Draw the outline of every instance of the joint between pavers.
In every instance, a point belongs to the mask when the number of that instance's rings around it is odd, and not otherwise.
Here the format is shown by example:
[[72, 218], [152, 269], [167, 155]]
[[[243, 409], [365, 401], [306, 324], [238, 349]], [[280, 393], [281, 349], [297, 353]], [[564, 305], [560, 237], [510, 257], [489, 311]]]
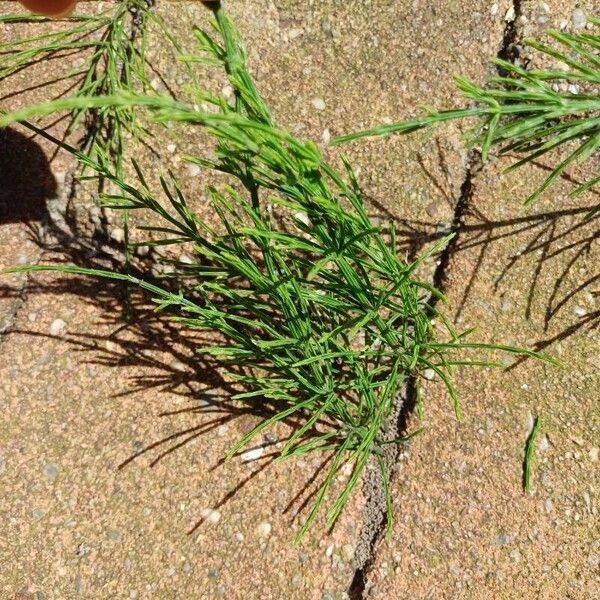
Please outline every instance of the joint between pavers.
[[[349, 600], [363, 600], [368, 597], [370, 573], [376, 562], [379, 546], [385, 532], [386, 514], [383, 485], [379, 469], [372, 469], [365, 477], [363, 487], [367, 492], [366, 518], [357, 550], [355, 572], [348, 591]], [[443, 250], [433, 277], [433, 286], [444, 294], [451, 279], [452, 257], [457, 250], [465, 219], [470, 209], [477, 177], [484, 167], [480, 152], [472, 148], [466, 155], [465, 174], [455, 206], [450, 231], [453, 236]], [[513, 19], [506, 23], [497, 57], [512, 62], [517, 57], [516, 47], [522, 36], [519, 25], [522, 14], [522, 0], [512, 0]], [[407, 419], [416, 408], [416, 379], [411, 376], [399, 399], [393, 426], [394, 436], [399, 438], [406, 433]], [[398, 463], [400, 452], [396, 445], [389, 445], [394, 449], [393, 453], [389, 453], [385, 461], [391, 484], [394, 474], [394, 468]], [[432, 296], [430, 304], [432, 314], [439, 299]]]

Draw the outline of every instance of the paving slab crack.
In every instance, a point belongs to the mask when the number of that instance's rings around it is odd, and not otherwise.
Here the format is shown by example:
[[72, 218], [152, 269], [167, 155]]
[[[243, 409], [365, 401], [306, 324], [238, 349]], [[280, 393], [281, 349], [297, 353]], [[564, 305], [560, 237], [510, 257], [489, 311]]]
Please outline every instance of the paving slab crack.
[[[386, 531], [386, 508], [382, 477], [378, 468], [372, 466], [365, 474], [363, 486], [366, 502], [364, 511], [365, 519], [356, 552], [355, 572], [348, 590], [349, 600], [365, 600], [368, 596], [370, 575], [376, 563], [379, 547]], [[452, 257], [457, 250], [465, 217], [468, 213], [473, 195], [475, 179], [483, 168], [483, 164], [480, 153], [473, 149], [467, 153], [465, 163], [465, 173], [455, 205], [450, 230], [452, 237], [440, 254], [438, 264], [433, 276], [433, 285], [444, 294], [447, 289], [452, 269]], [[406, 434], [408, 419], [415, 409], [417, 403], [415, 378], [409, 378], [403, 392], [399, 395], [394, 413], [384, 428], [385, 439], [399, 438]], [[520, 55], [519, 42], [521, 36], [520, 27], [522, 12], [522, 0], [513, 0], [510, 20], [506, 22], [497, 57], [513, 63]], [[399, 461], [401, 450], [396, 444], [386, 445], [387, 453], [384, 457], [384, 462], [389, 474], [390, 482], [394, 479], [394, 471]], [[438, 299], [432, 297], [431, 304], [432, 310], [436, 306]]]
[[[367, 500], [364, 512], [365, 519], [358, 542], [356, 553], [356, 569], [348, 591], [350, 600], [364, 600], [368, 591], [368, 579], [377, 557], [377, 548], [386, 533], [387, 510], [382, 477], [379, 468], [375, 465], [370, 465], [363, 480], [363, 492]], [[473, 149], [467, 153], [464, 179], [461, 185], [459, 196], [456, 202], [450, 230], [452, 237], [440, 255], [433, 278], [434, 286], [444, 294], [449, 278], [451, 258], [456, 250], [464, 218], [468, 211], [473, 192], [473, 182], [482, 167], [480, 154]], [[405, 387], [399, 396], [393, 413], [386, 424], [382, 436], [385, 440], [396, 439], [405, 435], [409, 418], [417, 404], [416, 381], [414, 377], [410, 377]], [[390, 478], [393, 479], [394, 469], [398, 463], [401, 453], [401, 447], [396, 444], [387, 444], [384, 453], [384, 463]], [[437, 302], [438, 298], [432, 298], [431, 303], [432, 312]]]

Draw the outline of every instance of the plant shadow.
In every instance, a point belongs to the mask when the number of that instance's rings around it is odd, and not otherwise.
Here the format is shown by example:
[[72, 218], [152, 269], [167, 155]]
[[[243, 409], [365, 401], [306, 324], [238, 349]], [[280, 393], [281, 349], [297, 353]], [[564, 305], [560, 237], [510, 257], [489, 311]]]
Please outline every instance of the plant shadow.
[[[122, 283], [65, 275], [47, 282], [38, 277], [30, 279], [26, 292], [28, 298], [38, 295], [64, 296], [73, 295], [102, 315], [102, 325], [107, 326], [111, 333], [101, 334], [84, 331], [70, 331], [60, 340], [81, 357], [81, 364], [113, 370], [117, 379], [121, 369], [129, 373], [125, 390], [113, 393], [113, 398], [138, 394], [142, 399], [178, 396], [186, 402], [183, 408], [157, 410], [153, 404], [147, 409], [159, 419], [171, 420], [173, 432], [153, 440], [142, 449], [130, 451], [117, 467], [126, 471], [134, 462], [145, 462], [150, 469], [203, 436], [225, 425], [228, 431], [246, 431], [282, 410], [267, 399], [232, 400], [232, 396], [243, 390], [228, 379], [221, 364], [209, 355], [197, 353], [197, 349], [219, 342], [206, 333], [182, 327], [168, 318], [167, 314], [157, 314], [147, 298], [140, 293], [133, 293], [129, 322], [124, 322], [121, 307], [125, 291]], [[259, 434], [247, 447], [242, 448], [232, 460], [243, 462], [245, 466], [240, 479], [214, 503], [213, 509], [221, 508], [265, 470], [271, 467], [279, 455], [278, 450], [298, 427], [297, 418], [289, 417], [280, 422], [277, 431], [279, 437]], [[52, 254], [52, 263], [75, 264], [82, 267], [100, 269], [117, 268], [114, 256], [105, 255], [100, 251], [90, 252], [90, 241], [65, 240], [65, 228], [51, 229], [54, 245], [48, 245], [30, 229], [31, 237], [46, 251]], [[318, 492], [317, 475], [330, 460], [323, 456], [322, 466], [304, 482], [296, 481], [295, 496], [280, 512], [292, 522], [301, 515]], [[52, 335], [13, 327], [4, 336], [25, 335], [34, 338], [52, 338]], [[0, 282], [0, 298], [15, 298], [22, 292]], [[224, 466], [226, 458], [217, 457], [207, 471], [212, 472]], [[246, 462], [243, 453], [261, 448], [261, 456]], [[193, 534], [206, 520], [202, 516], [186, 533]], [[146, 275], [144, 279], [160, 286], [165, 283]], [[308, 435], [319, 435], [324, 424], [320, 424]], [[186, 427], [181, 426], [181, 416], [186, 418]], [[236, 366], [228, 366], [229, 371], [236, 371]], [[138, 276], [144, 276], [143, 272], [134, 272]], [[232, 438], [232, 446], [238, 439]]]
[[55, 197], [57, 192], [57, 183], [51, 171], [49, 162], [43, 150], [34, 140], [13, 128], [8, 127], [0, 130], [0, 225], [8, 223], [23, 222], [39, 222], [47, 220], [46, 200]]
[[[589, 258], [600, 240], [600, 213], [586, 220], [586, 217], [597, 204], [595, 198], [600, 196], [599, 191], [591, 190], [593, 198], [590, 205], [576, 206], [571, 202], [563, 209], [531, 212], [499, 219], [490, 218], [469, 199], [462, 222], [457, 231], [457, 239], [451, 250], [452, 255], [476, 251], [467, 272], [460, 273], [465, 280], [461, 287], [462, 293], [456, 304], [452, 320], [459, 321], [468, 302], [472, 300], [474, 284], [488, 258], [496, 257], [495, 246], [511, 239], [511, 245], [518, 245], [518, 250], [494, 268], [493, 291], [503, 297], [503, 288], [512, 274], [526, 269], [532, 273], [522, 291], [525, 296], [524, 318], [528, 320], [541, 319], [542, 330], [548, 335], [536, 341], [535, 349], [542, 350], [557, 342], [565, 339], [582, 329], [591, 329], [600, 325], [600, 311], [582, 311], [576, 323], [562, 326], [567, 319], [564, 312], [575, 296], [585, 295], [591, 297], [600, 295], [600, 272], [589, 268]], [[448, 231], [440, 231], [439, 223], [423, 220], [406, 219], [397, 227], [396, 236], [400, 249], [412, 256], [420, 255], [433, 243], [443, 238]], [[574, 186], [581, 183], [567, 175], [562, 178]], [[549, 167], [537, 164], [539, 168], [549, 169]]]

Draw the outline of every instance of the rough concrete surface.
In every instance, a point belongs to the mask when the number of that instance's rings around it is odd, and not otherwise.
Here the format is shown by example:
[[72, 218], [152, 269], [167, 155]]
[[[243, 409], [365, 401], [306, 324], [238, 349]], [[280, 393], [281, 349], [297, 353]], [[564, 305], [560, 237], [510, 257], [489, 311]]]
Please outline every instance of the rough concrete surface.
[[[573, 183], [594, 172], [571, 172], [572, 182], [563, 181], [548, 191], [534, 206], [524, 209], [522, 202], [548, 174], [548, 159], [508, 177], [500, 173], [510, 162], [492, 162], [474, 177], [456, 248], [447, 270], [448, 311], [461, 328], [477, 327], [477, 339], [544, 349], [565, 362], [564, 370], [530, 361], [517, 361], [509, 371], [462, 371], [457, 374], [464, 411], [462, 423], [452, 419], [450, 402], [440, 394], [440, 384], [430, 383], [425, 394], [427, 431], [415, 440], [400, 464], [393, 488], [397, 518], [392, 539], [380, 542], [367, 584], [366, 598], [561, 598], [594, 599], [600, 597], [599, 552], [600, 548], [599, 491], [600, 400], [598, 366], [598, 218], [586, 224], [581, 218], [598, 200], [597, 192], [574, 201], [566, 197]], [[525, 35], [542, 36], [544, 25], [570, 29], [574, 5], [523, 3], [519, 25]], [[525, 442], [538, 415], [543, 421], [531, 494], [522, 491]], [[598, 14], [588, 5], [588, 14]]]
[[[567, 201], [568, 184], [559, 185], [535, 206], [525, 211], [520, 200], [543, 174], [543, 169], [528, 169], [511, 179], [499, 176], [499, 165], [491, 165], [475, 180], [475, 190], [456, 251], [449, 267], [449, 313], [462, 329], [477, 326], [476, 339], [543, 348], [566, 363], [563, 369], [530, 361], [518, 362], [509, 370], [459, 371], [456, 376], [465, 416], [461, 422], [454, 421], [451, 405], [438, 384], [429, 383], [425, 396], [427, 430], [414, 441], [399, 467], [393, 488], [397, 519], [392, 539], [380, 545], [369, 583], [368, 598], [516, 598], [597, 598], [600, 581], [597, 560], [600, 544], [598, 512], [600, 422], [598, 360], [598, 303], [594, 278], [598, 257], [597, 220], [585, 225], [581, 220], [582, 208], [594, 202]], [[543, 419], [531, 495], [521, 491], [525, 442], [537, 415]]]
[[[599, 586], [598, 463], [599, 429], [598, 386], [597, 221], [582, 225], [580, 208], [594, 203], [594, 195], [567, 202], [570, 183], [563, 181], [528, 211], [520, 203], [544, 169], [535, 167], [507, 179], [494, 162], [472, 178], [472, 194], [454, 253], [445, 271], [450, 314], [462, 328], [478, 325], [477, 339], [544, 347], [567, 363], [564, 371], [527, 360], [507, 372], [484, 370], [457, 373], [465, 419], [457, 424], [441, 386], [434, 381], [426, 386], [426, 431], [402, 454], [392, 481], [396, 521], [391, 539], [378, 541], [357, 589], [355, 552], [370, 517], [359, 492], [332, 533], [325, 535], [320, 521], [299, 547], [291, 543], [306, 511], [302, 504], [318, 482], [311, 479], [321, 463], [311, 459], [269, 464], [270, 447], [288, 434], [284, 426], [262, 441], [264, 453], [257, 461], [220, 464], [225, 451], [254, 424], [256, 416], [236, 410], [226, 401], [230, 390], [215, 367], [199, 361], [192, 349], [206, 342], [148, 315], [140, 298], [140, 316], [125, 327], [117, 305], [123, 289], [80, 279], [44, 275], [4, 277], [0, 287], [0, 487], [1, 493], [0, 598], [290, 598], [324, 600], [347, 598], [597, 598]], [[462, 2], [245, 0], [227, 5], [245, 39], [257, 84], [280, 124], [325, 146], [329, 136], [415, 115], [425, 106], [448, 107], [459, 101], [451, 77], [458, 72], [480, 82], [505, 40], [511, 2]], [[420, 251], [424, 238], [450, 223], [467, 173], [460, 128], [451, 126], [432, 135], [358, 142], [344, 149], [358, 168], [373, 217], [402, 226], [407, 255]], [[38, 243], [50, 218], [42, 200], [63, 194], [74, 165], [42, 139], [17, 141], [23, 164], [7, 156], [5, 140], [0, 136], [0, 267], [43, 260], [72, 260], [78, 245], [43, 253]], [[193, 178], [175, 155], [204, 148], [205, 137], [188, 129], [184, 135], [158, 132], [156, 154], [136, 147], [136, 157], [147, 171], [173, 167], [200, 212], [205, 211], [200, 177]], [[539, 35], [546, 26], [570, 27], [574, 3], [516, 3], [519, 34]], [[205, 26], [207, 11], [199, 2], [157, 0], [157, 10], [181, 38], [191, 43], [190, 24]], [[532, 494], [524, 496], [521, 486], [523, 450], [533, 415], [544, 419]], [[46, 92], [27, 88], [24, 74], [1, 84], [2, 107], [15, 107], [43, 99]], [[163, 39], [150, 37], [149, 55], [171, 86], [183, 85], [180, 73], [169, 66]], [[46, 82], [56, 78], [64, 67], [49, 63], [35, 67]], [[206, 85], [219, 91], [225, 83], [219, 75], [206, 72]], [[85, 187], [72, 200], [87, 209], [91, 197]], [[17, 34], [15, 28], [0, 25], [1, 41]], [[0, 2], [1, 14], [14, 10], [14, 3]], [[12, 173], [18, 170], [23, 185], [15, 187]], [[39, 151], [51, 161], [39, 164]], [[16, 196], [28, 210], [17, 210]]]

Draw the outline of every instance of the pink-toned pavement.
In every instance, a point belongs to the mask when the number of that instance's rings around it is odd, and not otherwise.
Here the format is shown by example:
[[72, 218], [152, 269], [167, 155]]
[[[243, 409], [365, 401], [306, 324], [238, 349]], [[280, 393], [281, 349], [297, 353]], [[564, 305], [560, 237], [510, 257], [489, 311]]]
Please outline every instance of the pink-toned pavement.
[[[288, 432], [283, 427], [261, 441], [260, 458], [221, 464], [227, 449], [255, 424], [256, 416], [238, 411], [227, 402], [229, 390], [216, 368], [197, 359], [193, 347], [207, 343], [147, 315], [126, 326], [120, 316], [121, 288], [81, 279], [45, 275], [4, 277], [0, 289], [0, 518], [4, 527], [0, 542], [0, 598], [159, 598], [303, 599], [380, 598], [598, 598], [600, 533], [598, 522], [599, 392], [596, 286], [577, 287], [594, 276], [599, 251], [593, 222], [582, 226], [578, 207], [593, 203], [593, 197], [567, 204], [568, 182], [564, 182], [527, 212], [520, 202], [542, 174], [537, 168], [503, 179], [496, 163], [473, 177], [473, 191], [457, 247], [446, 272], [448, 309], [462, 328], [478, 324], [478, 339], [531, 346], [543, 342], [568, 365], [562, 371], [528, 361], [507, 372], [466, 371], [458, 376], [465, 418], [455, 423], [441, 386], [432, 380], [426, 390], [426, 430], [401, 456], [393, 481], [396, 520], [392, 538], [376, 543], [367, 571], [357, 574], [356, 550], [369, 515], [359, 492], [332, 534], [325, 534], [321, 521], [298, 547], [291, 542], [306, 513], [303, 503], [318, 482], [310, 480], [321, 462], [304, 459], [273, 465], [268, 457]], [[338, 133], [416, 114], [425, 105], [449, 106], [458, 101], [451, 76], [458, 72], [480, 81], [487, 71], [487, 60], [500, 50], [512, 5], [507, 2], [364, 2], [356, 3], [243, 0], [227, 6], [245, 38], [257, 83], [282, 126], [323, 143]], [[459, 129], [448, 128], [430, 139], [398, 138], [353, 144], [346, 149], [357, 166], [375, 218], [416, 225], [426, 234], [448, 226], [467, 173]], [[43, 201], [63, 192], [72, 164], [61, 154], [50, 163], [57, 187], [25, 191], [34, 212], [16, 217], [9, 205], [0, 216], [0, 266], [71, 259], [75, 247], [43, 252], [36, 241], [48, 228]], [[189, 25], [206, 23], [206, 11], [199, 2], [159, 2], [157, 9], [182, 38], [189, 39]], [[544, 418], [531, 495], [523, 494], [521, 484], [524, 443], [536, 414]], [[529, 34], [571, 18], [574, 6], [522, 5]], [[41, 99], [32, 92], [2, 102], [12, 106]], [[176, 139], [177, 153], [191, 150], [198, 139]], [[162, 43], [154, 39], [150, 44], [159, 65]], [[0, 182], [6, 190], [14, 176], [0, 171]], [[52, 151], [46, 143], [34, 140], [49, 159]], [[14, 3], [0, 2], [2, 14], [14, 10]], [[2, 41], [17, 32], [2, 25]], [[50, 78], [56, 66], [41, 70]]]

